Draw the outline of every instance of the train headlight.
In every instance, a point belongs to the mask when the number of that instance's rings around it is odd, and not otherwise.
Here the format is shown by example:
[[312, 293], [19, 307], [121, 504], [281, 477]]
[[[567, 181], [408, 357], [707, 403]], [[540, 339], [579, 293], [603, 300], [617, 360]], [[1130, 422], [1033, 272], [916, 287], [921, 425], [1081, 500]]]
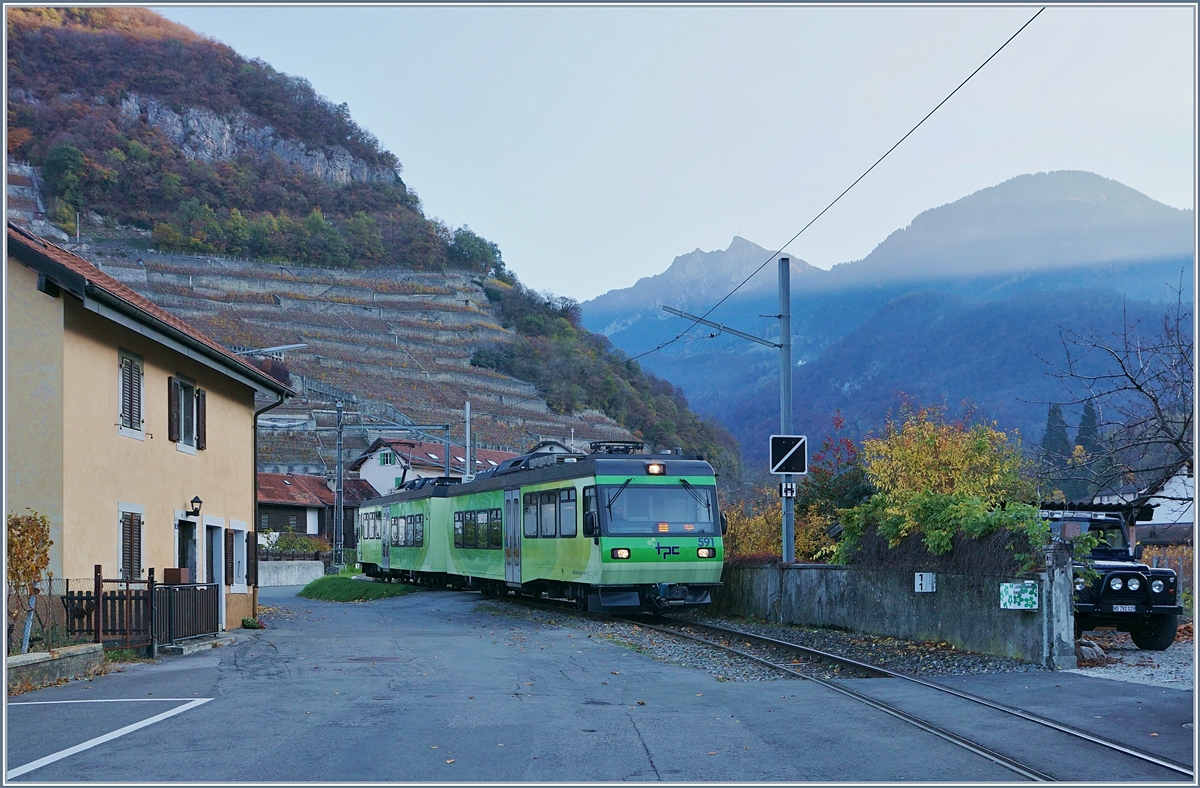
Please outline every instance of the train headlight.
[[1137, 591], [1140, 587], [1140, 580], [1137, 578], [1130, 578], [1127, 585], [1130, 591]]
[[649, 463], [645, 466], [649, 475], [664, 475], [666, 470], [665, 463]]
[[1163, 581], [1155, 579], [1151, 584], [1151, 589], [1153, 593], [1157, 594], [1162, 593], [1165, 587]]
[[714, 558], [716, 554], [715, 548], [707, 547], [697, 548], [697, 554], [699, 558]]
[[1083, 591], [1086, 586], [1086, 581], [1082, 578], [1076, 578], [1074, 582], [1074, 587], [1076, 591]]
[[1123, 583], [1122, 579], [1118, 577], [1113, 577], [1110, 582], [1110, 588], [1115, 591], [1120, 591], [1123, 587]]
[[626, 559], [630, 559], [631, 555], [631, 550], [628, 548], [612, 548], [611, 553], [610, 552], [612, 558], [621, 560]]

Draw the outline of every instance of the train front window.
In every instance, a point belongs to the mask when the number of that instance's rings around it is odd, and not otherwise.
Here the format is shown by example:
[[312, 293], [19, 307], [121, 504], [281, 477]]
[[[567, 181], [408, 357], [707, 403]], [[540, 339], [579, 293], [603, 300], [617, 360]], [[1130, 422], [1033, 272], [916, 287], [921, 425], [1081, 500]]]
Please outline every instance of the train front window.
[[713, 488], [693, 485], [636, 485], [627, 484], [601, 487], [603, 531], [605, 535], [715, 535], [716, 503]]

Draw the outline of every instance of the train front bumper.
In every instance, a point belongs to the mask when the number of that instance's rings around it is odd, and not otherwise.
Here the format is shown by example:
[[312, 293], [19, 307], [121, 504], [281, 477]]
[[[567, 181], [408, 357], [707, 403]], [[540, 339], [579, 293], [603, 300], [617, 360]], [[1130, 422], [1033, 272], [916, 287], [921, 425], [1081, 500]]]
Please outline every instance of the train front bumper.
[[677, 583], [660, 583], [654, 584], [607, 586], [594, 587], [588, 597], [588, 611], [602, 613], [617, 613], [692, 607], [712, 604], [711, 591], [720, 587], [722, 583], [681, 584]]

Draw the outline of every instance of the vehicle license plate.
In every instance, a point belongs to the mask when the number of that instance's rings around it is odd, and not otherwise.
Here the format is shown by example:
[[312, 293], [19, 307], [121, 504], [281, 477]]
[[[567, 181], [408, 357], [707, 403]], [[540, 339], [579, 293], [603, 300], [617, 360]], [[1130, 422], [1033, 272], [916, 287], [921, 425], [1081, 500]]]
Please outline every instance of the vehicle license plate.
[[1113, 604], [1113, 613], [1136, 613], [1136, 605], [1125, 605]]

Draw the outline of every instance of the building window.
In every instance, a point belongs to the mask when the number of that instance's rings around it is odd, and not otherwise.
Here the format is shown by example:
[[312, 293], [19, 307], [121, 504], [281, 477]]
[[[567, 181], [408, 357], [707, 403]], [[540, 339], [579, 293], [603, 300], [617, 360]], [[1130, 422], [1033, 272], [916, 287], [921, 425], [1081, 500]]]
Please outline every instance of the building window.
[[122, 352], [119, 357], [119, 379], [120, 384], [119, 399], [119, 425], [124, 434], [137, 433], [131, 437], [141, 437], [144, 430], [143, 423], [143, 363], [141, 359]]
[[260, 514], [260, 531], [266, 532], [271, 530], [269, 524], [269, 514]]
[[120, 524], [121, 530], [121, 560], [120, 575], [122, 579], [134, 580], [140, 578], [142, 573], [142, 515], [134, 512], [122, 512]]
[[379, 456], [379, 462], [381, 466], [395, 465], [395, 454], [389, 451], [384, 451]]
[[196, 388], [192, 382], [179, 377], [170, 377], [168, 386], [169, 394], [168, 412], [169, 418], [168, 439], [182, 447], [187, 447], [197, 450], [206, 450], [206, 390]]

